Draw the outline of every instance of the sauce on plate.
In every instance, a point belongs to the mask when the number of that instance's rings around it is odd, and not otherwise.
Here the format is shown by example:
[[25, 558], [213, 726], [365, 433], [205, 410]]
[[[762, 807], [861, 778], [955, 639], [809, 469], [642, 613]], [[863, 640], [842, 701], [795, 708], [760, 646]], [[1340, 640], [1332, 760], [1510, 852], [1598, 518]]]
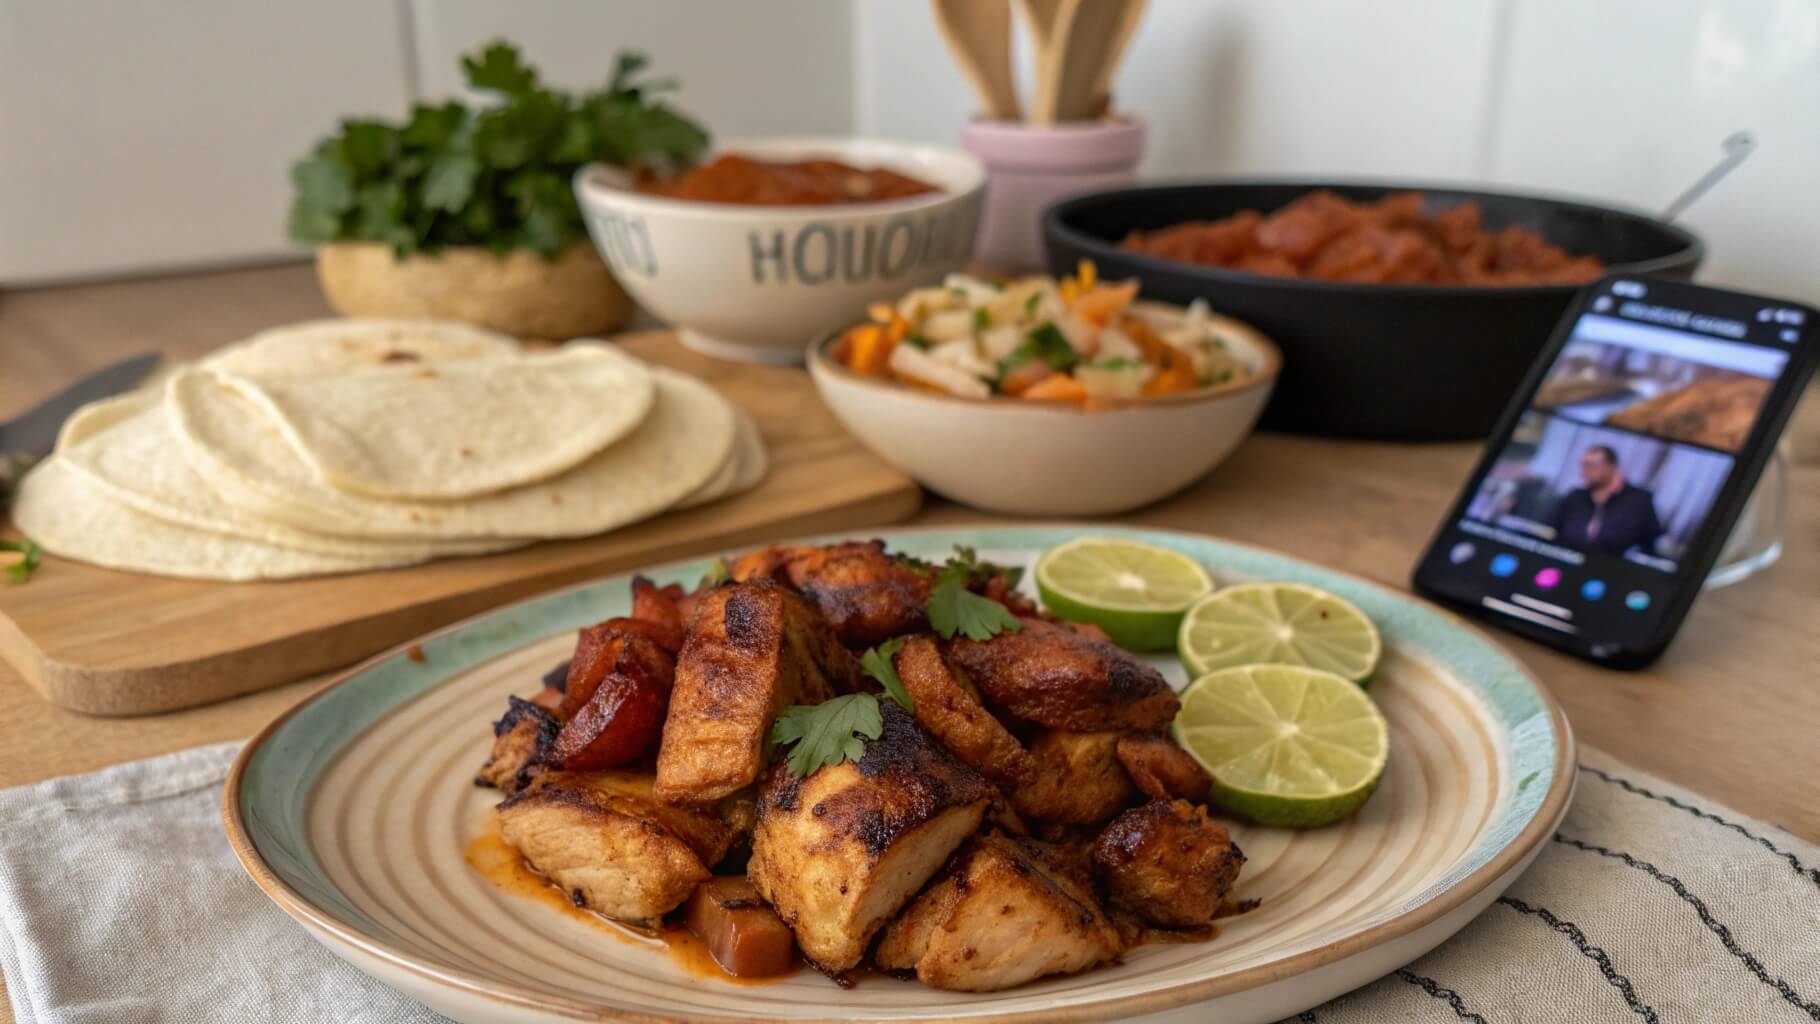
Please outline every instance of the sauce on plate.
[[743, 978], [730, 975], [715, 962], [705, 942], [680, 924], [668, 924], [655, 935], [628, 928], [585, 908], [576, 906], [560, 889], [528, 866], [521, 855], [500, 836], [496, 824], [490, 824], [468, 844], [464, 855], [468, 865], [503, 892], [540, 903], [573, 920], [584, 922], [623, 942], [649, 946], [651, 939], [660, 940], [672, 961], [691, 975], [742, 985], [768, 984], [787, 978], [790, 974], [756, 978]]

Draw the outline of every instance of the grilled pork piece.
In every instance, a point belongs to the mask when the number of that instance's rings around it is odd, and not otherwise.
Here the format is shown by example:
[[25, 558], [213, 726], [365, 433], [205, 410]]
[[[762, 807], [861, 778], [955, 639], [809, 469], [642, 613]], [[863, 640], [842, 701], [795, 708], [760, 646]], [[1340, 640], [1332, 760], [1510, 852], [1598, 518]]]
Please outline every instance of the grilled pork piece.
[[1132, 733], [1120, 738], [1116, 747], [1117, 758], [1139, 790], [1153, 798], [1179, 798], [1194, 802], [1207, 801], [1212, 785], [1211, 777], [1194, 758], [1167, 736], [1160, 733]]
[[699, 599], [679, 660], [657, 763], [656, 793], [661, 800], [700, 804], [715, 801], [755, 782], [762, 768], [766, 741], [776, 715], [792, 704], [817, 704], [854, 688], [859, 677], [858, 662], [834, 638], [819, 614], [799, 596], [769, 579], [720, 587]]
[[789, 928], [759, 895], [750, 880], [742, 876], [716, 876], [699, 886], [689, 900], [685, 920], [687, 928], [707, 945], [710, 955], [723, 970], [735, 977], [767, 977], [788, 973], [796, 964], [796, 942]]
[[1010, 785], [1025, 777], [1031, 761], [1023, 746], [983, 707], [976, 688], [948, 667], [933, 636], [922, 635], [910, 638], [895, 656], [895, 669], [912, 699], [916, 720], [955, 756], [997, 784]]
[[1091, 885], [1036, 842], [988, 832], [974, 837], [953, 860], [950, 872], [923, 892], [886, 930], [876, 950], [875, 961], [882, 970], [914, 972], [920, 981], [935, 988], [980, 992], [1007, 989], [1044, 976], [1078, 972], [1115, 957], [1123, 950], [1119, 932], [1096, 901]]
[[475, 779], [476, 785], [493, 786], [510, 796], [522, 789], [541, 771], [562, 726], [550, 711], [534, 702], [511, 695], [506, 714], [494, 724], [495, 740], [490, 753]]
[[948, 662], [971, 680], [988, 703], [1016, 717], [1053, 728], [1084, 732], [1107, 730], [1148, 730], [1166, 726], [1179, 710], [1179, 701], [1156, 670], [1111, 644], [1048, 621], [1024, 617], [1022, 630], [1003, 632], [983, 642], [957, 636], [947, 647]]
[[808, 961], [834, 976], [859, 964], [872, 937], [979, 825], [994, 791], [977, 773], [953, 757], [918, 727], [910, 715], [889, 700], [880, 702], [882, 730], [858, 761], [825, 766], [800, 779], [782, 761], [772, 767], [760, 792], [759, 813], [747, 875], [792, 929]]
[[635, 576], [631, 583], [632, 612], [630, 618], [653, 627], [651, 638], [657, 640], [674, 656], [681, 649], [685, 624], [681, 604], [684, 599], [684, 591], [678, 583], [659, 588], [654, 582], [643, 576]]
[[841, 642], [852, 649], [865, 649], [892, 637], [929, 629], [925, 607], [932, 585], [931, 579], [902, 560], [887, 553], [882, 540], [813, 547], [769, 547], [746, 554], [729, 565], [729, 576], [736, 581], [770, 578], [795, 588], [820, 610]]
[[658, 745], [675, 676], [675, 663], [671, 654], [659, 644], [637, 633], [622, 633], [615, 644], [616, 658], [607, 676], [594, 686], [590, 697], [563, 726], [549, 752], [549, 760], [558, 767], [574, 772], [621, 767], [646, 758]]
[[1207, 926], [1228, 907], [1228, 895], [1246, 859], [1224, 826], [1210, 818], [1203, 807], [1181, 800], [1158, 799], [1125, 812], [1107, 826], [1093, 847], [1093, 866], [1113, 905], [1153, 924], [1169, 927]]
[[1138, 792], [1115, 754], [1122, 732], [1079, 733], [1053, 729], [1042, 732], [1029, 745], [1030, 768], [1023, 781], [1009, 788], [1010, 803], [1019, 816], [1052, 824], [1085, 825], [1108, 821], [1136, 799]]
[[650, 774], [627, 772], [547, 772], [498, 807], [501, 836], [522, 854], [530, 865], [565, 891], [576, 904], [640, 927], [657, 927], [663, 915], [678, 906], [709, 876], [708, 866], [722, 859], [731, 840], [730, 832], [715, 814], [670, 806], [654, 799]]

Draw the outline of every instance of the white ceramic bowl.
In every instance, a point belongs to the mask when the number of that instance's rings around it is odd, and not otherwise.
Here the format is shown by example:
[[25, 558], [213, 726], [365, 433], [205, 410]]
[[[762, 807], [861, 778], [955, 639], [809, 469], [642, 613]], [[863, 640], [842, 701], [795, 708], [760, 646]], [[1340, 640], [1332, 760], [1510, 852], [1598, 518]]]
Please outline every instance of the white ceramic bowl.
[[[920, 390], [851, 372], [829, 353], [838, 334], [813, 345], [807, 363], [822, 397], [846, 427], [877, 454], [933, 490], [962, 503], [999, 512], [1033, 515], [1103, 515], [1125, 511], [1160, 499], [1186, 487], [1213, 469], [1250, 433], [1275, 384], [1282, 361], [1277, 348], [1254, 328], [1217, 317], [1251, 375], [1222, 385], [1174, 395], [1107, 402], [1097, 409], [1007, 397], [972, 399]], [[1152, 313], [1181, 313], [1179, 307], [1140, 303]]]
[[577, 173], [574, 186], [587, 228], [618, 281], [648, 312], [677, 328], [685, 344], [711, 355], [747, 362], [800, 363], [805, 341], [846, 325], [871, 301], [888, 301], [964, 267], [971, 255], [986, 178], [982, 163], [959, 148], [862, 139], [798, 138], [727, 142], [721, 151], [771, 159], [831, 158], [858, 166], [882, 166], [938, 185], [940, 193], [884, 202], [805, 206], [758, 206], [690, 201], [636, 192], [623, 170], [593, 164]]

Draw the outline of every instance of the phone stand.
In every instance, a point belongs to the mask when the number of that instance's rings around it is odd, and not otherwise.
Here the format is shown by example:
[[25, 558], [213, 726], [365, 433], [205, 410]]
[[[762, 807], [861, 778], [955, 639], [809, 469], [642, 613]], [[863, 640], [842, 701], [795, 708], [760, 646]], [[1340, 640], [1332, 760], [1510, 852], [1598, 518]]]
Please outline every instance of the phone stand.
[[1716, 563], [1704, 581], [1703, 589], [1714, 589], [1734, 584], [1769, 567], [1781, 556], [1787, 517], [1789, 464], [1790, 458], [1787, 441], [1778, 445], [1732, 531]]

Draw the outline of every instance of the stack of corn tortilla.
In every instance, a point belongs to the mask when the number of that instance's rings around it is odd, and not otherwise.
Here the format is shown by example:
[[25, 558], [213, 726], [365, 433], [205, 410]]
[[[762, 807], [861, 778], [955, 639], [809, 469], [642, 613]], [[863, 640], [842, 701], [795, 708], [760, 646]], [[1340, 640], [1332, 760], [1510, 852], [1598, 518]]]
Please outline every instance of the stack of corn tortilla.
[[187, 578], [253, 580], [354, 572], [503, 550], [540, 540], [598, 534], [671, 510], [710, 502], [753, 487], [766, 472], [766, 453], [751, 420], [710, 388], [689, 377], [645, 364], [606, 344], [580, 341], [558, 350], [528, 351], [509, 337], [458, 325], [434, 322], [332, 320], [277, 328], [228, 347], [148, 388], [86, 406], [66, 422], [55, 453], [22, 480], [11, 511], [17, 526], [57, 555], [112, 568]]

